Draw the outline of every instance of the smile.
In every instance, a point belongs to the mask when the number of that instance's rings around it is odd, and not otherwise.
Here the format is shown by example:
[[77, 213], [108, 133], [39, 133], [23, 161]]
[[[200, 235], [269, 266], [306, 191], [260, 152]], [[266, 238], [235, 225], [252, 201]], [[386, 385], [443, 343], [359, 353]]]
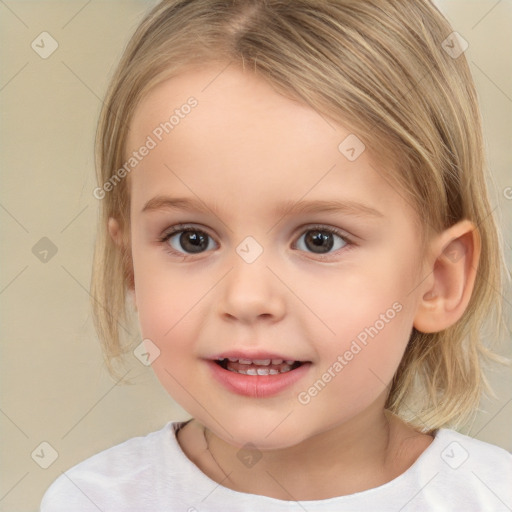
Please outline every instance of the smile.
[[225, 358], [221, 357], [205, 360], [214, 378], [225, 389], [229, 392], [248, 397], [261, 399], [274, 396], [297, 384], [299, 380], [304, 379], [312, 365], [310, 361], [296, 361], [288, 359], [268, 358], [264, 359], [250, 359], [229, 357]]
[[299, 361], [276, 359], [265, 359], [257, 360], [230, 358], [225, 358], [214, 361], [224, 369], [233, 372], [245, 375], [259, 376], [268, 375], [276, 375], [289, 372], [301, 366], [303, 363]]

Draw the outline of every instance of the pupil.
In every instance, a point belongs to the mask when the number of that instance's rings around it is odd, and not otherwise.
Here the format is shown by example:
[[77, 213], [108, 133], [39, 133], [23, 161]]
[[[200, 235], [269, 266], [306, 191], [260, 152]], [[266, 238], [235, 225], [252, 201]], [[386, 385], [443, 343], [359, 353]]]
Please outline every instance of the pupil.
[[[306, 244], [313, 252], [318, 253], [324, 252], [321, 250], [325, 249], [326, 252], [332, 249], [334, 243], [332, 239], [332, 234], [319, 231], [310, 231], [306, 238]], [[311, 248], [308, 242], [312, 243]]]
[[198, 253], [206, 249], [207, 245], [208, 245], [206, 237], [198, 232], [192, 231], [186, 231], [181, 234], [180, 239], [180, 243], [187, 252]]

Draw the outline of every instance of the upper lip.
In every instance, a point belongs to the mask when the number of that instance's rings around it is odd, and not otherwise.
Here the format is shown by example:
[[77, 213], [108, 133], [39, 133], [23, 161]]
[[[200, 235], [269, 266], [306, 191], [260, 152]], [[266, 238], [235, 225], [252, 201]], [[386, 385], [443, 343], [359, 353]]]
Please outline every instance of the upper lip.
[[285, 355], [271, 352], [267, 352], [261, 351], [251, 352], [236, 350], [224, 352], [213, 356], [209, 359], [215, 360], [219, 360], [231, 358], [237, 359], [260, 360], [272, 359], [277, 360], [281, 360], [285, 361], [290, 360], [303, 362], [307, 362], [306, 360], [298, 359], [293, 356]]

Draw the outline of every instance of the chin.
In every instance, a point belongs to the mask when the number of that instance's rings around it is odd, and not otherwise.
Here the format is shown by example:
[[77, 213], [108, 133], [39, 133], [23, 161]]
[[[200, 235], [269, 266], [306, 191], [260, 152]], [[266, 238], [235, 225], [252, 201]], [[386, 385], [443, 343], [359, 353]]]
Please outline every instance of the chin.
[[298, 444], [308, 437], [302, 428], [299, 432], [296, 424], [286, 420], [283, 423], [283, 417], [270, 421], [264, 421], [261, 417], [256, 421], [244, 422], [246, 421], [239, 421], [235, 423], [230, 423], [228, 428], [229, 434], [225, 432], [216, 425], [213, 431], [226, 442], [241, 449], [247, 448], [249, 444], [253, 449], [264, 450], [276, 450], [289, 448]]

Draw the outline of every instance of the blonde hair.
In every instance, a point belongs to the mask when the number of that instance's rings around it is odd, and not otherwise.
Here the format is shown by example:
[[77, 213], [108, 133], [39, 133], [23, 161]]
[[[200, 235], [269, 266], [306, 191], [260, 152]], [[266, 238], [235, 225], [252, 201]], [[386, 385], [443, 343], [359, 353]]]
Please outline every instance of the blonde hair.
[[[424, 334], [414, 329], [391, 386], [386, 407], [422, 431], [461, 424], [477, 409], [483, 390], [491, 391], [483, 372], [485, 360], [501, 360], [483, 343], [481, 326], [487, 322], [492, 337], [502, 321], [500, 296], [505, 276], [499, 234], [489, 202], [486, 184], [487, 174], [477, 96], [465, 55], [455, 56], [446, 51], [446, 40], [454, 30], [433, 4], [425, 0], [164, 0], [148, 13], [129, 42], [109, 86], [99, 122], [96, 142], [98, 187], [105, 185], [123, 165], [126, 139], [135, 108], [153, 87], [195, 65], [215, 60], [250, 67], [283, 95], [299, 100], [354, 132], [381, 161], [393, 162], [396, 171], [389, 175], [418, 213], [424, 236], [447, 228], [465, 218], [476, 224], [481, 240], [481, 255], [472, 297], [462, 318], [453, 326], [438, 333]], [[116, 374], [112, 361], [132, 348], [122, 340], [137, 337], [130, 333], [127, 297], [133, 286], [129, 234], [129, 186], [127, 179], [121, 180], [102, 198], [92, 280], [94, 322], [112, 375]], [[106, 230], [109, 217], [117, 218], [123, 229], [124, 247], [117, 247]]]

